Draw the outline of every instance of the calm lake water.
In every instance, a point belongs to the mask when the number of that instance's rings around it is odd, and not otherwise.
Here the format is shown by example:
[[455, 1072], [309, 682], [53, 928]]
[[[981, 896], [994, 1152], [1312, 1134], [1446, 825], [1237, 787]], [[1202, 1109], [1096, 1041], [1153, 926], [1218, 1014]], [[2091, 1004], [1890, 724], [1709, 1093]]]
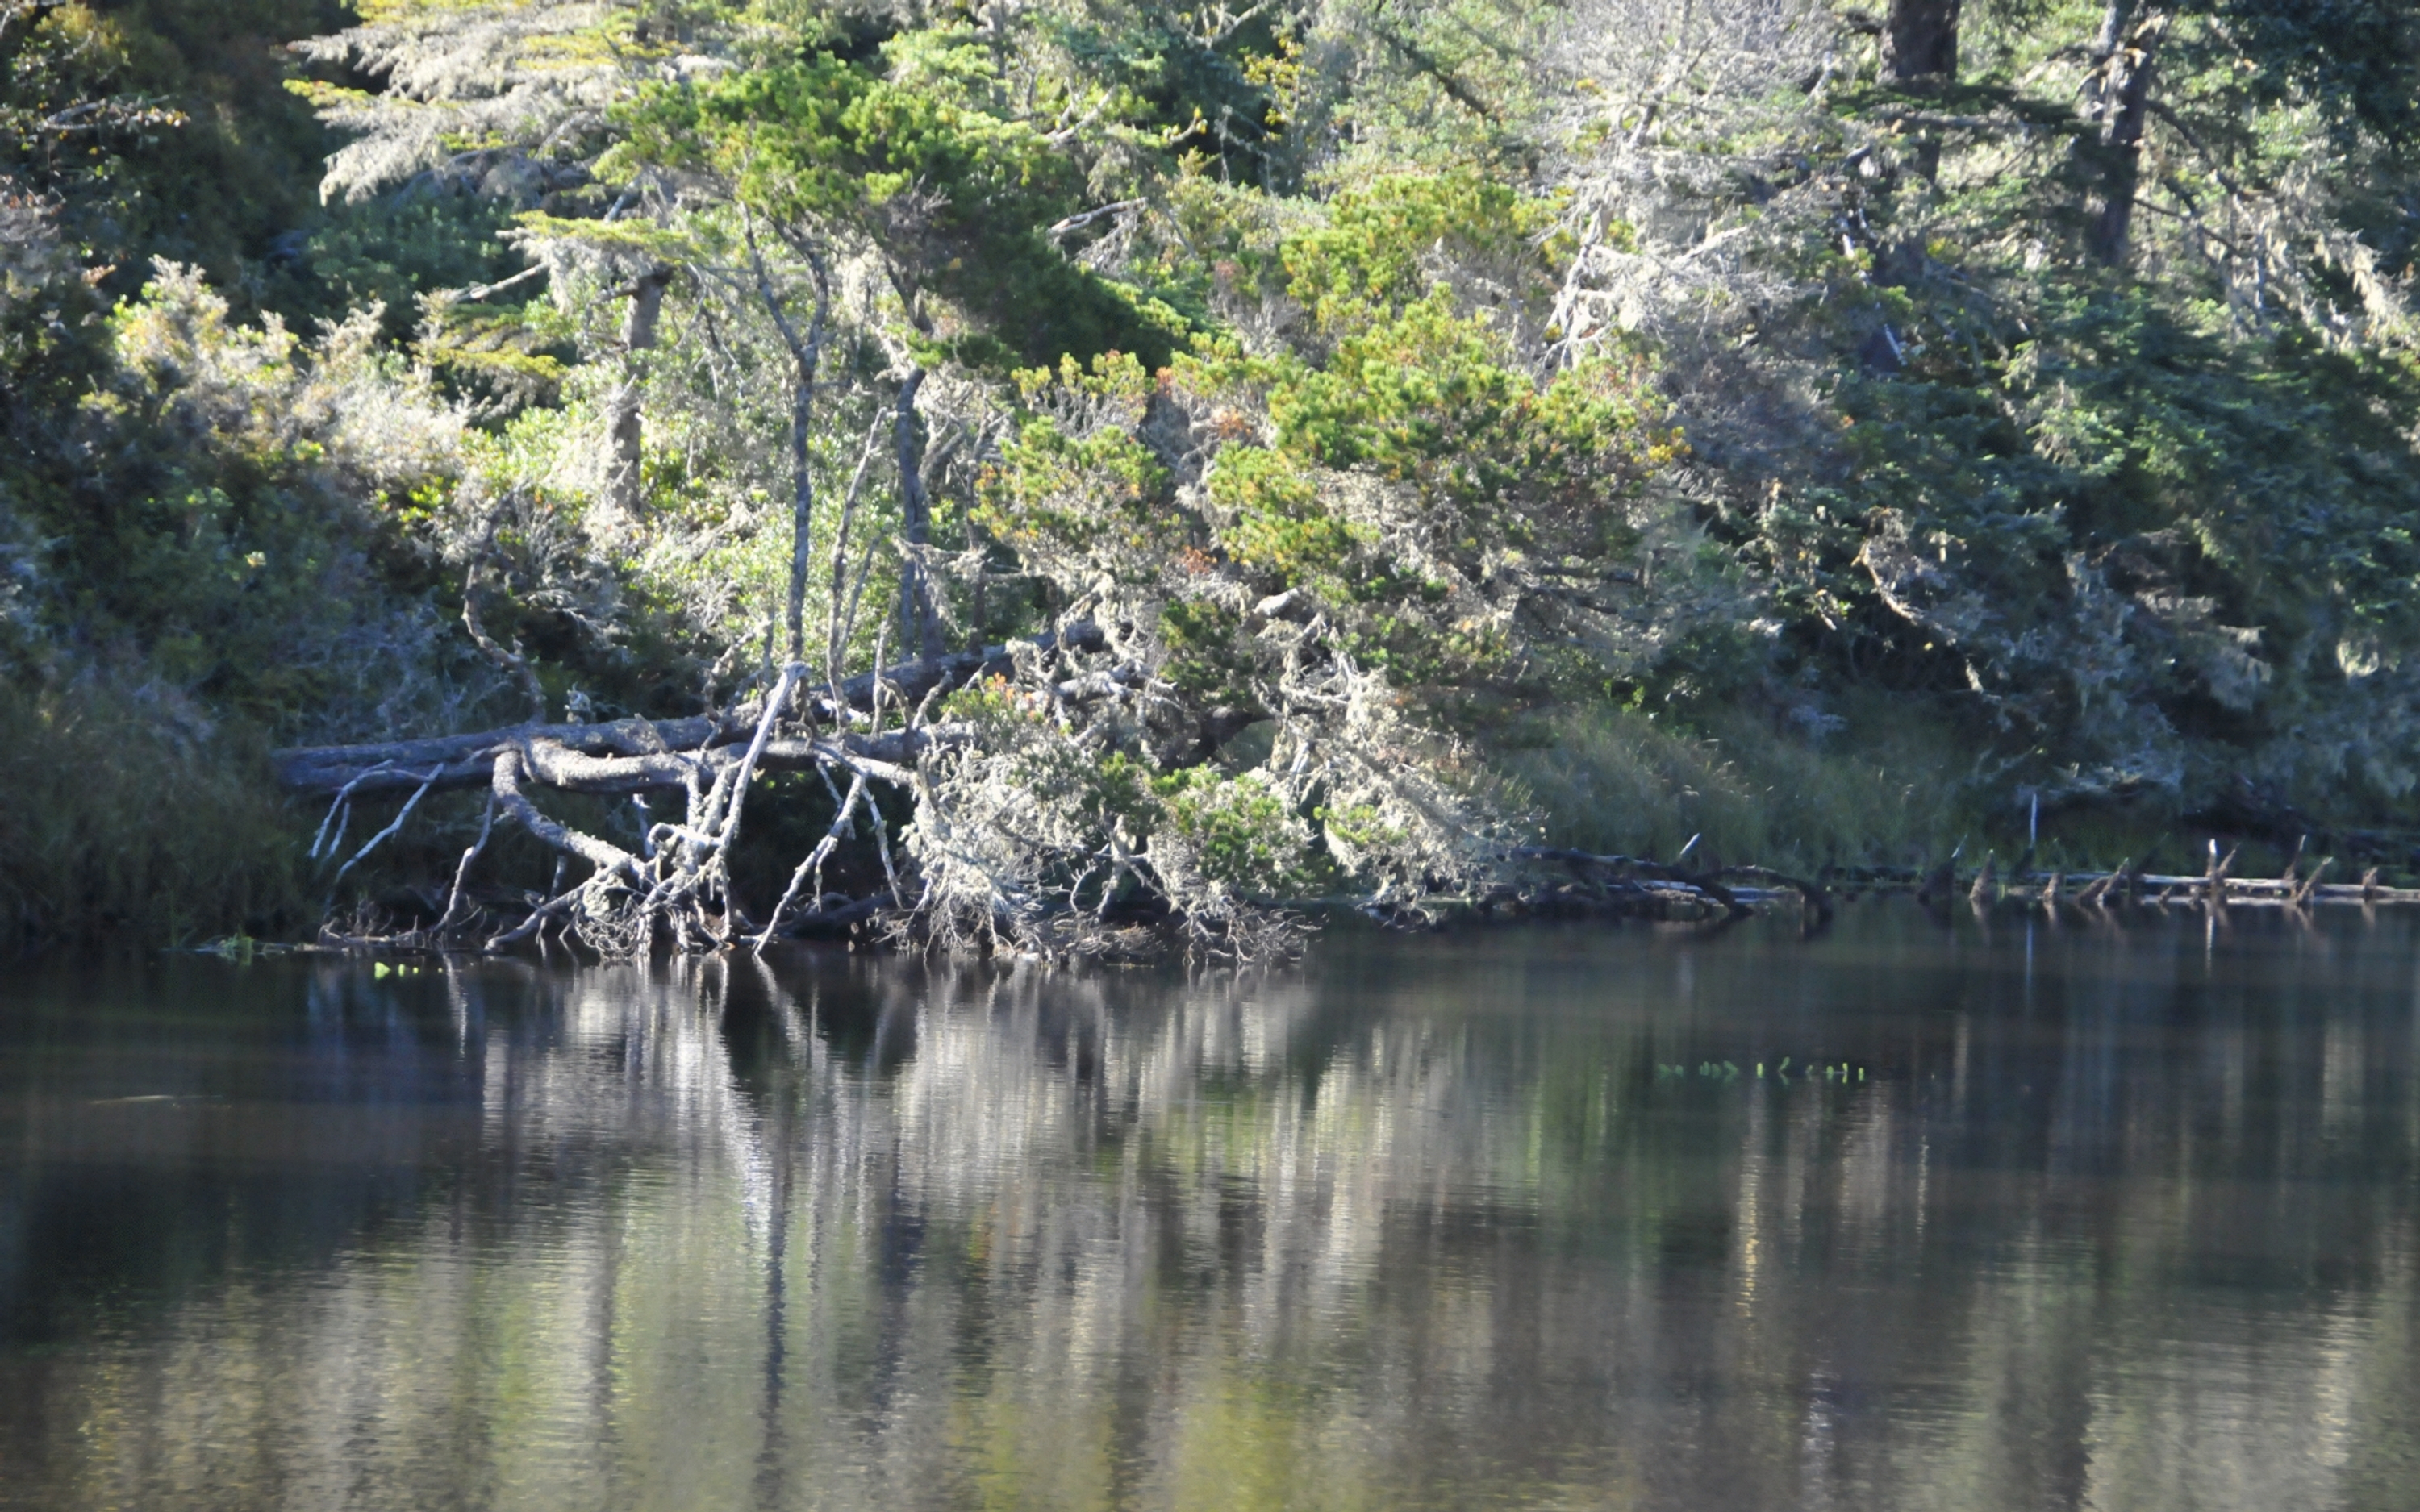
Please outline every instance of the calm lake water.
[[366, 964], [178, 959], [13, 975], [0, 989], [0, 1506], [21, 1508], [1404, 1507], [2409, 1509], [2420, 1502], [2420, 929], [2409, 914], [2050, 920], [2012, 913], [1937, 926], [1907, 903], [1863, 903], [1812, 941], [1776, 920], [1709, 935], [1605, 926], [1324, 940], [1301, 969], [1255, 979], [1138, 971], [1074, 976], [830, 955], [564, 973], [497, 964], [380, 978]]

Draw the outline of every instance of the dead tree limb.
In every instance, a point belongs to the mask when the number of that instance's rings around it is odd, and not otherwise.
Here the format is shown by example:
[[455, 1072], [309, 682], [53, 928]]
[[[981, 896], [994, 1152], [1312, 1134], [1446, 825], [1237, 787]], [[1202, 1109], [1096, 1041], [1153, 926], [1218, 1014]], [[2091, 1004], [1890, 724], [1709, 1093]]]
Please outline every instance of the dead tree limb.
[[641, 859], [621, 848], [564, 825], [542, 813], [520, 789], [525, 766], [525, 754], [520, 746], [508, 746], [495, 753], [490, 766], [492, 789], [503, 812], [545, 844], [590, 863], [600, 873], [620, 877], [643, 887], [647, 881]]
[[[349, 820], [349, 801], [355, 791], [367, 779], [392, 769], [395, 764], [393, 759], [384, 760], [346, 782], [334, 795], [328, 812], [315, 837], [308, 853], [310, 859], [318, 859], [324, 843], [331, 854], [341, 848], [343, 836]], [[334, 827], [334, 839], [329, 836], [332, 824]], [[339, 822], [340, 811], [345, 817]]]
[[1683, 868], [1621, 855], [1603, 855], [1567, 848], [1522, 846], [1509, 852], [1510, 860], [1558, 863], [1583, 876], [1597, 871], [1613, 879], [1643, 879], [1647, 884], [1686, 888], [1718, 903], [1733, 918], [1748, 912], [1735, 892], [1720, 883], [1715, 874], [1693, 872]]
[[[683, 762], [752, 735], [762, 713], [761, 702], [719, 714], [657, 721], [628, 719], [600, 724], [524, 724], [458, 735], [363, 745], [285, 748], [272, 753], [272, 776], [289, 791], [346, 797], [414, 790], [430, 765], [442, 768], [432, 785], [438, 792], [480, 786], [490, 780], [495, 752], [506, 745], [524, 748], [562, 776], [563, 781], [532, 771], [534, 780], [589, 792], [625, 794], [682, 785]], [[845, 727], [858, 712], [873, 710], [877, 687], [911, 702], [1015, 670], [1017, 646], [998, 645], [864, 673], [840, 683], [838, 702], [822, 693], [807, 702], [806, 716], [825, 727]], [[1039, 652], [1098, 653], [1107, 647], [1099, 626], [1081, 621], [1022, 644]], [[923, 747], [896, 733], [888, 737], [844, 737], [848, 755], [902, 765]], [[790, 741], [768, 742], [767, 762], [791, 770], [811, 753]], [[568, 761], [573, 756], [620, 759], [624, 764], [582, 766]]]
[[856, 775], [831, 825], [794, 872], [784, 891], [751, 948], [760, 954], [775, 936], [789, 907], [809, 877], [813, 876], [819, 908], [823, 895], [821, 885], [822, 869], [838, 845], [842, 833], [848, 827], [857, 806], [865, 798], [866, 777], [861, 772]]
[[1835, 911], [1828, 890], [1819, 883], [1807, 881], [1760, 866], [1735, 865], [1722, 868], [1717, 874], [1722, 877], [1740, 877], [1795, 892], [1819, 922], [1831, 920]]
[[499, 952], [536, 935], [549, 919], [558, 917], [579, 899], [587, 885], [582, 885], [534, 905], [530, 914], [520, 924], [490, 938], [482, 949], [489, 952]]
[[472, 866], [484, 850], [492, 832], [498, 803], [492, 792], [485, 809], [481, 827], [473, 844], [465, 849], [458, 864], [445, 909], [432, 932], [441, 935], [451, 927], [463, 901], [465, 884]]
[[341, 867], [331, 882], [332, 887], [382, 842], [400, 831], [412, 811], [432, 789], [441, 769], [433, 767], [414, 793], [404, 804], [393, 822], [367, 841], [358, 852]]
[[[591, 948], [617, 957], [642, 953], [668, 928], [684, 949], [730, 944], [742, 929], [768, 939], [808, 876], [818, 876], [861, 804], [876, 812], [876, 841], [892, 901], [902, 894], [871, 787], [913, 788], [917, 763], [926, 751], [974, 740], [973, 725], [928, 722], [942, 695], [990, 671], [1014, 671], [1040, 655], [1104, 647], [1102, 632], [1088, 624], [1022, 645], [904, 664], [807, 693], [808, 666], [786, 663], [775, 687], [752, 705], [684, 721], [624, 721], [603, 726], [532, 724], [437, 740], [278, 752], [276, 773], [288, 787], [335, 795], [322, 837], [357, 794], [411, 787], [399, 813], [344, 870], [398, 831], [430, 791], [485, 784], [490, 798], [479, 839], [462, 855], [439, 923], [385, 941], [416, 949], [442, 944], [462, 924], [468, 874], [500, 814], [559, 854], [589, 863], [589, 877], [489, 943], [501, 948], [531, 936], [548, 917], [572, 909], [568, 926]], [[809, 770], [850, 773], [851, 792], [836, 818], [834, 834], [804, 864], [765, 932], [744, 921], [730, 895], [729, 856], [737, 839], [749, 792], [759, 773]], [[687, 814], [651, 825], [636, 853], [548, 815], [534, 799], [532, 788], [593, 795], [631, 795], [674, 789], [688, 794]], [[888, 730], [887, 704], [908, 712], [905, 723]]]

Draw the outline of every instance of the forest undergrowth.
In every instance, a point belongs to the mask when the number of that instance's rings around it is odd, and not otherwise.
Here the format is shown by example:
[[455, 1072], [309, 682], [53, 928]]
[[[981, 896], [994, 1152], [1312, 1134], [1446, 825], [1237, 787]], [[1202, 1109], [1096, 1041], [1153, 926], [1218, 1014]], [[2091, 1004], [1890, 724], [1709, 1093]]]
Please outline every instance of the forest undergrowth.
[[1721, 868], [1931, 870], [1954, 854], [2074, 871], [2242, 842], [2247, 860], [2337, 853], [2396, 882], [2420, 859], [2420, 358], [2410, 287], [2420, 213], [2420, 20], [2383, 0], [1894, 0], [1863, 8], [1811, 0], [1322, 0], [1169, 8], [1103, 0], [0, 0], [0, 901], [15, 945], [310, 936], [445, 949], [567, 940], [604, 954], [757, 946], [798, 932], [1056, 956], [1283, 953], [1310, 900], [1406, 921], [1570, 885], [1574, 853], [1608, 856], [1591, 887], [1717, 887]]

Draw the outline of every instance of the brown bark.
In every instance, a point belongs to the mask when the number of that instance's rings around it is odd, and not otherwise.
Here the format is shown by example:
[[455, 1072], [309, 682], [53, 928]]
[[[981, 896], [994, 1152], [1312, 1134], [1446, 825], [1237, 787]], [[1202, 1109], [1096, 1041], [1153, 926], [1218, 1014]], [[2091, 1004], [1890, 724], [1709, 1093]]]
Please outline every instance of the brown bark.
[[653, 268], [639, 276], [632, 285], [620, 335], [621, 373], [605, 404], [605, 427], [609, 459], [604, 496], [610, 516], [617, 529], [636, 526], [643, 502], [643, 354], [655, 347], [664, 293], [674, 274], [670, 268]]
[[2129, 253], [2132, 217], [2140, 182], [2142, 140], [2149, 113], [2156, 53], [2172, 19], [2166, 8], [2149, 8], [2120, 38], [2118, 7], [2112, 7], [2102, 33], [2110, 44], [2086, 94], [2086, 118], [2097, 127], [2097, 140], [2088, 146], [2093, 188], [2086, 207], [2086, 251], [2092, 259], [2111, 268], [2125, 263]]
[[1958, 30], [1962, 0], [1892, 0], [1882, 32], [1881, 81], [1886, 85], [1907, 85], [1922, 82], [1944, 84], [1955, 82], [1958, 60]]

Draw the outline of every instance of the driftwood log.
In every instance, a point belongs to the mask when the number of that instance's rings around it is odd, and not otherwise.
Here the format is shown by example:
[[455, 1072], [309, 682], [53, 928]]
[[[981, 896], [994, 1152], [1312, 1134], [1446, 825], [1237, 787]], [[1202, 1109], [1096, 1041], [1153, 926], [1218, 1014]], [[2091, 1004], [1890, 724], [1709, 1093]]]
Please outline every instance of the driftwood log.
[[[2381, 884], [2377, 868], [2368, 869], [2358, 883], [2330, 884], [2323, 880], [2335, 864], [2335, 856], [2322, 856], [2304, 873], [2297, 862], [2278, 877], [2240, 877], [2232, 874], [2238, 852], [2212, 858], [2207, 871], [2196, 874], [2148, 872], [2124, 862], [2115, 872], [2025, 873], [2008, 880], [2040, 903], [2105, 907], [2133, 900], [2206, 906], [2274, 905], [2300, 907], [2319, 903], [2420, 903], [2420, 888], [2397, 888]], [[1912, 883], [1918, 901], [1935, 905], [1951, 896], [1951, 872], [1946, 865]], [[1993, 902], [1998, 888], [1986, 887], [1989, 872], [1979, 875], [1969, 894], [1979, 906]], [[1895, 878], [1867, 877], [1861, 884], [1882, 889], [1912, 884]]]
[[[1555, 867], [1572, 875], [1572, 887], [1525, 894], [1510, 889], [1498, 901], [1550, 913], [1577, 903], [1600, 912], [1632, 913], [1665, 918], [1678, 912], [1698, 918], [1698, 903], [1722, 918], [1735, 918], [1779, 894], [1796, 894], [1812, 922], [1827, 921], [1835, 911], [1828, 891], [1820, 885], [1758, 866], [1719, 867], [1701, 872], [1643, 858], [1555, 847], [1516, 847], [1509, 856], [1516, 862]], [[1761, 886], [1730, 887], [1731, 879], [1742, 879]]]

